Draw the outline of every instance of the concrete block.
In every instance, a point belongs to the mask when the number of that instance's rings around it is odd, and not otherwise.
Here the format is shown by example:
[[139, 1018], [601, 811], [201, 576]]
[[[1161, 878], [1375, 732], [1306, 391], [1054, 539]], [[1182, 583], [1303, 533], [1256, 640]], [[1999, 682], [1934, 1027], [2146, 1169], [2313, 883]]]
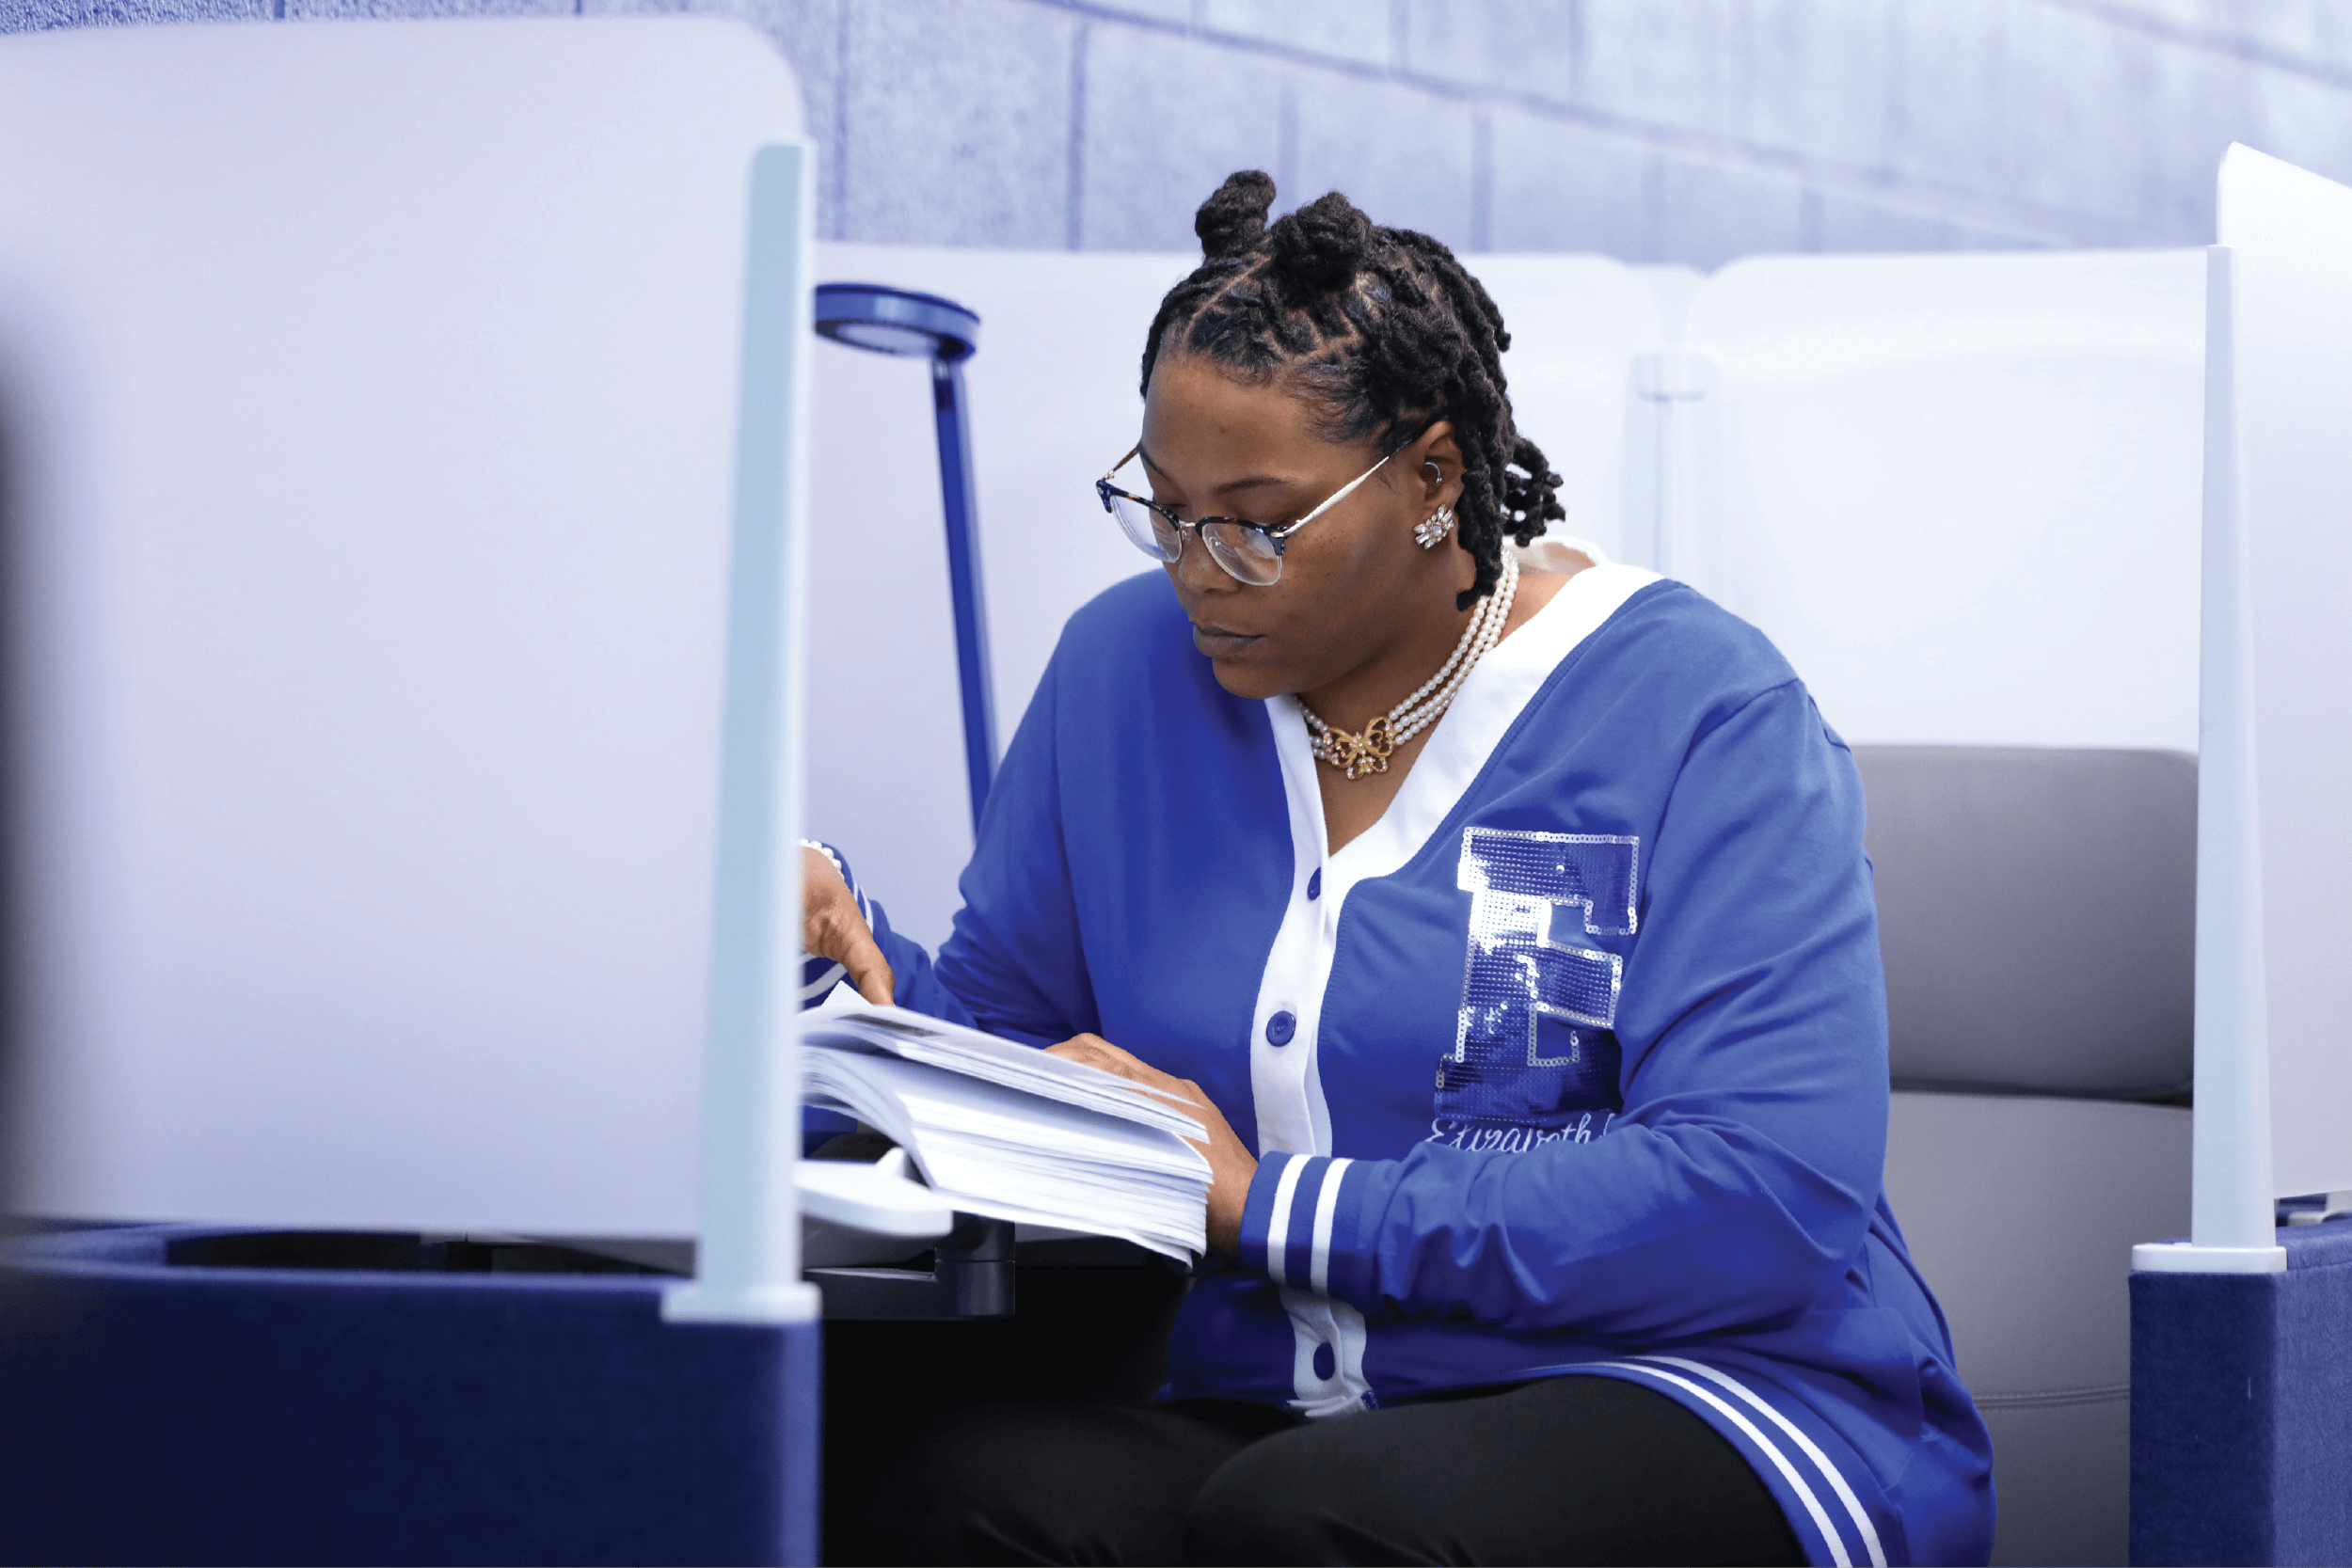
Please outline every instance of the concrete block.
[[[1099, 24], [1089, 31], [1084, 76], [1080, 167], [1080, 243], [1083, 248], [1194, 252], [1199, 245], [1191, 224], [1198, 205], [1235, 170], [1256, 167], [1284, 179], [1282, 137], [1284, 73], [1280, 67], [1217, 45], [1136, 28]], [[1278, 199], [1294, 205], [1301, 193], [1285, 189]]]
[[87, 25], [90, 0], [0, 0], [0, 35], [53, 30], [57, 28]]
[[1685, 264], [1710, 271], [1735, 259], [1750, 255], [1796, 252], [1804, 248], [1804, 190], [1795, 179], [1772, 171], [1727, 166], [1665, 153], [1653, 153], [1649, 174], [1646, 261]]
[[1181, 25], [1189, 25], [1194, 20], [1194, 0], [1094, 0], [1091, 9]]
[[2110, 9], [2163, 25], [2185, 35], [2208, 35], [2226, 44], [2242, 42], [2265, 52], [2334, 70], [2352, 68], [2352, 10], [2340, 0], [2108, 0]]
[[1645, 257], [1645, 195], [1648, 155], [1640, 142], [1509, 110], [1492, 115], [1492, 169], [1487, 244], [1499, 252], [1595, 252], [1635, 261]]
[[2151, 55], [2150, 90], [2142, 112], [2150, 134], [2147, 168], [2148, 195], [2143, 219], [2146, 244], [2204, 245], [2215, 239], [2217, 170], [2221, 155], [2233, 139], [2257, 143], [2264, 132], [2258, 77], [2266, 73], [2238, 58], [2184, 46], [2160, 44]]
[[2107, 9], [2116, 13], [2179, 27], [2194, 27], [2215, 21], [2215, 0], [2108, 0]]
[[[572, 0], [285, 0], [283, 15], [289, 20], [316, 20], [574, 14]], [[159, 0], [162, 5], [180, 4], [184, 0]]]
[[1438, 77], [1471, 87], [1498, 87], [1567, 103], [1576, 98], [1575, 67], [1581, 33], [1579, 9], [1559, 0], [1401, 0], [1391, 8], [1398, 21], [1396, 66], [1400, 71]]
[[1069, 12], [1012, 0], [850, 0], [841, 87], [841, 237], [872, 242], [1062, 249], [1072, 238], [1072, 114], [1079, 22]]
[[1584, 0], [1581, 68], [1578, 75], [1579, 98], [1596, 108], [1643, 123], [1725, 135], [1732, 132], [1736, 42], [1743, 32], [1740, 8], [1730, 0]]
[[1472, 130], [1470, 110], [1410, 87], [1315, 72], [1297, 81], [1297, 175], [1283, 205], [1310, 200], [1332, 189], [1343, 191], [1377, 223], [1424, 231], [1455, 248], [1467, 249], [1472, 237]]
[[1198, 24], [1208, 31], [1261, 40], [1306, 52], [1379, 65], [1391, 62], [1391, 7], [1359, 0], [1202, 0], [1198, 12]]
[[1890, 161], [1892, 172], [1930, 187], [1956, 188], [2010, 204], [2022, 228], [2082, 245], [2132, 244], [2146, 221], [2150, 134], [2144, 120], [2157, 40], [2094, 17], [2029, 0], [1907, 0], [1898, 36], [1898, 93]]
[[2018, 0], [1970, 0], [1964, 5], [1945, 0], [1910, 0], [1899, 15], [1896, 44], [1896, 109], [1887, 161], [1896, 172], [1985, 194], [2005, 193], [2012, 183], [2010, 52]]
[[2134, 224], [2144, 219], [2153, 130], [2147, 113], [2158, 40], [2097, 17], [2044, 5], [2019, 10], [2011, 31], [2010, 131], [2013, 172], [2008, 194], [2041, 206]]
[[2265, 68], [2256, 74], [2260, 123], [2254, 135], [2241, 137], [2262, 150], [2339, 182], [2352, 183], [2352, 92], [2332, 84]]
[[2352, 71], [2352, 8], [2346, 8], [2338, 0], [2299, 0], [2299, 9], [2308, 20], [2301, 49], [2312, 62], [2340, 71]]
[[1899, 15], [1894, 0], [1757, 0], [1743, 15], [1744, 25], [1734, 45], [1734, 124], [1743, 140], [1863, 167], [1883, 165], [1894, 106], [1892, 49]]
[[269, 20], [275, 15], [274, 0], [90, 0], [82, 8], [86, 15], [74, 24], [111, 25], [158, 24], [177, 23]]
[[1806, 249], [1823, 252], [1884, 254], [1947, 251], [1961, 248], [1955, 226], [1946, 219], [1837, 194], [1815, 191], [1807, 194], [1805, 208]]
[[89, 8], [89, 21], [95, 24], [153, 24], [172, 23], [268, 20], [275, 15], [274, 0], [94, 0]]

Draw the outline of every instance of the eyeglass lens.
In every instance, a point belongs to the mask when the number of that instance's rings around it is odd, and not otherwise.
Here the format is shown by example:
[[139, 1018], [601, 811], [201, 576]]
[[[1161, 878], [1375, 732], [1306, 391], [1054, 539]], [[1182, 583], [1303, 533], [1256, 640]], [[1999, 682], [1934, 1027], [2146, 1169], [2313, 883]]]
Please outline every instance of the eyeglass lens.
[[1172, 562], [1180, 556], [1183, 545], [1182, 531], [1152, 509], [1122, 495], [1111, 495], [1108, 499], [1110, 509], [1125, 533], [1139, 549], [1164, 562]]
[[[1234, 578], [1254, 586], [1269, 586], [1281, 577], [1282, 559], [1275, 545], [1263, 532], [1223, 519], [1209, 521], [1199, 530], [1213, 560]], [[1111, 511], [1131, 541], [1148, 555], [1166, 563], [1178, 560], [1184, 545], [1184, 531], [1156, 511], [1120, 494], [1109, 497]]]
[[1245, 583], [1261, 586], [1272, 585], [1281, 576], [1282, 559], [1272, 541], [1262, 531], [1225, 521], [1210, 521], [1201, 530], [1202, 536], [1214, 559], [1230, 574]]

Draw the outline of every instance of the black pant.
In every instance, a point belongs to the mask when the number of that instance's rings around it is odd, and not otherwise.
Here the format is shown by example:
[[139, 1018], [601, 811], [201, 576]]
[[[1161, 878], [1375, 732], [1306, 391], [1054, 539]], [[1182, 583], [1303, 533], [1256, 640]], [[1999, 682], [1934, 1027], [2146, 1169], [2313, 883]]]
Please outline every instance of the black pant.
[[1646, 1388], [1603, 1377], [1566, 1377], [1478, 1397], [1422, 1402], [1311, 1423], [1269, 1407], [1200, 1400], [1156, 1407], [1009, 1405], [964, 1412], [926, 1433], [899, 1472], [898, 1511], [879, 1541], [895, 1561], [940, 1563], [1796, 1563], [1804, 1559], [1772, 1497], [1732, 1447], [1678, 1404]]
[[1311, 1423], [1279, 1408], [1220, 1401], [1136, 1403], [1147, 1367], [1108, 1324], [1164, 1325], [1162, 1286], [1127, 1271], [1070, 1271], [1063, 1302], [1024, 1270], [1021, 1323], [999, 1324], [829, 1324], [826, 1558], [834, 1563], [1795, 1563], [1804, 1558], [1774, 1500], [1737, 1450], [1697, 1418], [1660, 1393], [1619, 1380], [1581, 1375], [1429, 1400]]

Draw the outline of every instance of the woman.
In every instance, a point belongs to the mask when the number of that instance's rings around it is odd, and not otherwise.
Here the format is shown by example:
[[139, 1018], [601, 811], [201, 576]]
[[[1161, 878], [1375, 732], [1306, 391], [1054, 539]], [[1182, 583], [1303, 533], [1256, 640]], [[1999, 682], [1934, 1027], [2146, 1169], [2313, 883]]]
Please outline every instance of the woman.
[[1104, 506], [1166, 571], [1113, 588], [1073, 617], [1009, 752], [938, 962], [887, 930], [825, 861], [810, 877], [809, 950], [840, 961], [862, 988], [1189, 1095], [1209, 1130], [1211, 1250], [1176, 1322], [1162, 1402], [1143, 1408], [1009, 1407], [971, 1414], [917, 1446], [898, 1549], [945, 1560], [1983, 1561], [1991, 1542], [1990, 1445], [1880, 1186], [1888, 1106], [1884, 1003], [1859, 781], [1851, 757], [1767, 640], [1683, 586], [1556, 546], [1518, 556], [1561, 513], [1542, 452], [1515, 432], [1499, 356], [1510, 341], [1492, 300], [1437, 241], [1375, 226], [1335, 193], [1267, 227], [1272, 181], [1237, 173], [1199, 212], [1204, 263], [1166, 297], [1145, 344], [1140, 443], [1099, 486]]

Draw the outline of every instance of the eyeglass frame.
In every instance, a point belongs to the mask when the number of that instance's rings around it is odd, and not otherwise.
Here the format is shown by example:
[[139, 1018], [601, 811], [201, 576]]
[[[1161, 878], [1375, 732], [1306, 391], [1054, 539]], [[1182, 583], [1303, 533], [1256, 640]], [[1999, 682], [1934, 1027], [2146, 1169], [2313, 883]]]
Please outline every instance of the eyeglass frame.
[[1199, 535], [1202, 528], [1218, 522], [1258, 532], [1272, 544], [1277, 563], [1276, 578], [1263, 584], [1248, 581], [1217, 558], [1215, 548], [1209, 548], [1210, 559], [1227, 575], [1246, 586], [1270, 587], [1279, 581], [1288, 538], [1343, 500], [1396, 454], [1413, 444], [1409, 439], [1382, 456], [1376, 463], [1301, 517], [1286, 525], [1269, 526], [1236, 517], [1212, 516], [1189, 523], [1175, 515], [1173, 507], [1123, 490], [1110, 483], [1120, 470], [1142, 452], [1139, 442], [1094, 484], [1104, 511], [1117, 521], [1113, 497], [1129, 499], [1165, 519], [1177, 530], [1180, 542], [1175, 558], [1162, 558], [1162, 564], [1172, 565], [1183, 557], [1186, 534]]

